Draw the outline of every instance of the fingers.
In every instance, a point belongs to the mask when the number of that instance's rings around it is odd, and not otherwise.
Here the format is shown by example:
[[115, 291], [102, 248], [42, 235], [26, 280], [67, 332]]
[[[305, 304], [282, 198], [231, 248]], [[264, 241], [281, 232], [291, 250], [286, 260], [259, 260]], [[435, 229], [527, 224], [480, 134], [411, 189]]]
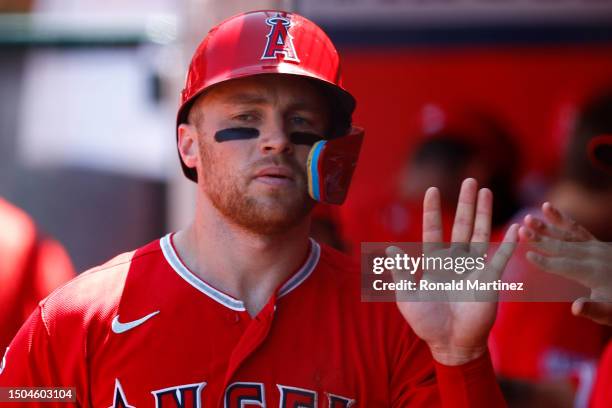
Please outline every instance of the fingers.
[[588, 318], [596, 322], [597, 323], [612, 326], [612, 302], [597, 302], [584, 298], [580, 298], [573, 302], [572, 307], [572, 313], [577, 316]]
[[541, 234], [537, 231], [525, 226], [521, 226], [519, 230], [519, 235], [521, 239], [529, 242], [530, 246], [549, 255], [562, 255], [565, 259], [578, 258], [582, 258], [594, 255], [597, 245], [595, 244], [590, 245], [583, 242], [569, 242], [561, 239], [557, 239]]
[[518, 239], [518, 234], [519, 224], [512, 224], [508, 229], [501, 244], [491, 260], [489, 264], [489, 268], [486, 269], [487, 273], [494, 274], [488, 278], [490, 279], [500, 279], [505, 268], [516, 247]]
[[423, 227], [422, 236], [424, 253], [426, 253], [443, 248], [443, 240], [442, 215], [439, 190], [435, 187], [430, 187], [425, 193], [423, 205]]
[[594, 282], [593, 278], [594, 274], [592, 270], [593, 265], [587, 260], [575, 259], [570, 259], [560, 256], [548, 256], [531, 251], [527, 251], [526, 256], [527, 260], [534, 265], [542, 270], [556, 274], [573, 280], [590, 288], [599, 285], [599, 282]]
[[570, 218], [563, 214], [551, 204], [546, 201], [542, 206], [542, 211], [546, 221], [529, 214], [524, 219], [524, 224], [540, 234], [553, 238], [571, 242], [579, 242], [595, 239], [590, 232]]
[[[456, 244], [479, 243], [477, 253], [485, 253], [490, 239], [493, 196], [490, 190], [485, 188], [479, 191], [477, 181], [471, 177], [463, 181], [460, 192], [451, 237], [451, 243]], [[443, 248], [443, 236], [442, 219], [439, 189], [432, 187], [426, 191], [423, 206], [423, 234], [424, 252], [430, 252]]]
[[567, 231], [562, 230], [547, 222], [535, 216], [529, 214], [524, 217], [524, 225], [528, 227], [539, 234], [562, 240], [567, 237]]
[[542, 206], [542, 210], [545, 218], [549, 222], [555, 227], [563, 231], [565, 235], [563, 239], [569, 241], [585, 241], [595, 238], [585, 228], [581, 226], [569, 217], [563, 214], [549, 202], [545, 202]]
[[472, 235], [472, 231], [474, 224], [474, 215], [476, 204], [478, 186], [476, 180], [472, 178], [468, 178], [463, 181], [458, 200], [454, 223], [452, 228], [451, 241], [453, 243], [468, 243]]
[[488, 243], [490, 239], [492, 214], [493, 196], [492, 192], [488, 188], [479, 189], [477, 200], [476, 212], [473, 233], [471, 239], [471, 243], [476, 243], [479, 245], [472, 245], [473, 251], [479, 254], [484, 254], [488, 247]]

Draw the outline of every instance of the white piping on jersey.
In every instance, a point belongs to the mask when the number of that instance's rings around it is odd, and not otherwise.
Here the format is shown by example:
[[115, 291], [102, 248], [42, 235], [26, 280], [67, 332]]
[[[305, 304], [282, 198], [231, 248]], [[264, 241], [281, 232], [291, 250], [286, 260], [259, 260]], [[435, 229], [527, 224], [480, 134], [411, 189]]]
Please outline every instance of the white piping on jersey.
[[309, 238], [311, 244], [310, 247], [310, 252], [305, 263], [279, 290], [279, 297], [284, 296], [296, 288], [310, 276], [318, 263], [320, 256], [320, 247], [318, 243], [311, 238]]
[[[160, 239], [160, 246], [166, 260], [175, 272], [188, 283], [193, 287], [217, 302], [235, 311], [247, 311], [243, 302], [228, 295], [209, 285], [199, 278], [184, 265], [173, 247], [171, 240], [172, 232]], [[305, 264], [279, 289], [279, 297], [284, 296], [296, 288], [308, 278], [314, 270], [320, 258], [320, 245], [310, 237], [310, 251]]]
[[168, 234], [160, 240], [160, 245], [163, 253], [167, 261], [179, 276], [192, 286], [211, 298], [229, 308], [236, 311], [245, 311], [246, 309], [242, 301], [233, 298], [209, 285], [200, 279], [189, 270], [182, 262], [176, 253], [171, 242], [171, 234]]

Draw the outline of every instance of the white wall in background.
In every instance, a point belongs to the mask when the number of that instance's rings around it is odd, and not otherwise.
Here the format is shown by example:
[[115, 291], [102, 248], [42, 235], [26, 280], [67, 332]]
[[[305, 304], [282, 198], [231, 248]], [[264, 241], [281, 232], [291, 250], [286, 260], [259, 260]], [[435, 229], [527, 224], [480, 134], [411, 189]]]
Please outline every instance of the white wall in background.
[[150, 80], [151, 68], [135, 48], [59, 51], [51, 49], [33, 51], [28, 58], [24, 73], [20, 114], [18, 144], [20, 153], [26, 164], [32, 166], [55, 164], [81, 166], [157, 178], [165, 178], [174, 149], [174, 110], [167, 104], [155, 104], [150, 97]]

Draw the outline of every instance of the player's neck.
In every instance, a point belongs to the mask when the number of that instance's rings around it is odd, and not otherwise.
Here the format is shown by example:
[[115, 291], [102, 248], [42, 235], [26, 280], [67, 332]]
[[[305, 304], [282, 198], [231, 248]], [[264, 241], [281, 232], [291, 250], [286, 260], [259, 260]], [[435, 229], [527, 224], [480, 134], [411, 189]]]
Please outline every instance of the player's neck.
[[188, 267], [203, 280], [226, 293], [244, 302], [248, 312], [253, 316], [260, 311], [277, 288], [288, 276], [298, 270], [305, 260], [309, 249], [309, 219], [282, 233], [274, 235], [263, 235], [252, 233], [226, 221], [222, 217], [203, 214], [198, 210], [194, 222], [186, 229], [177, 233], [174, 238], [174, 242], [181, 257]]

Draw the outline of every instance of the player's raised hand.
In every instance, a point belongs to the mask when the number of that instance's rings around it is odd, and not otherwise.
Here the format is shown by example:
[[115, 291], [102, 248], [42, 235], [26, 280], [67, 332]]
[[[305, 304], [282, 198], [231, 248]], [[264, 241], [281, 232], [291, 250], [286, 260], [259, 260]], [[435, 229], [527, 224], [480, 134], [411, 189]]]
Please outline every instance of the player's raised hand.
[[[448, 365], [456, 365], [463, 364], [480, 356], [486, 352], [489, 332], [495, 320], [497, 307], [496, 302], [450, 301], [424, 301], [397, 301], [399, 310], [417, 335], [427, 343], [431, 350], [433, 356], [438, 362]], [[490, 240], [491, 230], [492, 204], [493, 199], [491, 191], [485, 188], [479, 190], [475, 179], [465, 179], [461, 188], [452, 233], [452, 245], [447, 249], [443, 243], [442, 217], [439, 190], [433, 187], [427, 190], [424, 198], [423, 219], [423, 243], [425, 255], [435, 254], [435, 256], [450, 257], [456, 256], [458, 252], [472, 257], [483, 256]], [[490, 281], [499, 278], [514, 249], [518, 234], [518, 225], [512, 225], [505, 235], [504, 242], [482, 272]], [[392, 247], [387, 250], [388, 255], [395, 255], [399, 249]], [[425, 271], [423, 278], [429, 273]]]
[[612, 325], [612, 245], [598, 240], [586, 229], [547, 202], [542, 205], [543, 220], [529, 213], [524, 219], [524, 224], [519, 231], [520, 238], [527, 241], [533, 250], [527, 252], [526, 256], [529, 261], [543, 270], [557, 274], [576, 281], [591, 289], [590, 298], [581, 298], [575, 301], [572, 306], [572, 311], [575, 315], [586, 317], [603, 324]]

